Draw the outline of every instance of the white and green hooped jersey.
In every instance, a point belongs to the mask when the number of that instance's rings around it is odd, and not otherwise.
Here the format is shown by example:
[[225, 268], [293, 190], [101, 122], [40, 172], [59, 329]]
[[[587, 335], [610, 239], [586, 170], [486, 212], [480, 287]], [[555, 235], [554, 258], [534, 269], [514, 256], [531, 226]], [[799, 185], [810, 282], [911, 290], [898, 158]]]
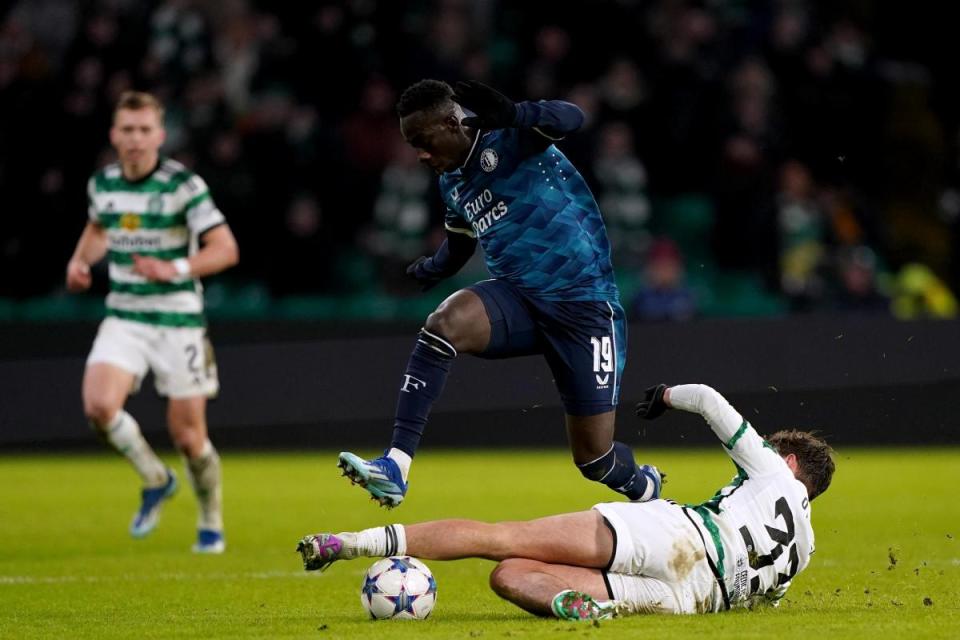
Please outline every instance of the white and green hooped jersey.
[[112, 164], [95, 173], [88, 182], [89, 218], [107, 231], [110, 290], [106, 300], [107, 315], [155, 325], [178, 327], [199, 327], [204, 325], [202, 284], [193, 278], [167, 283], [150, 281], [133, 271], [133, 254], [167, 260], [186, 258], [197, 251], [201, 234], [225, 222], [224, 216], [217, 208], [203, 179], [174, 160], [161, 158], [157, 168], [145, 178], [132, 182], [125, 179], [118, 164]]
[[702, 414], [737, 467], [737, 476], [708, 501], [697, 505], [686, 505], [695, 515], [691, 519], [701, 532], [717, 578], [723, 585], [730, 607], [750, 606], [757, 601], [776, 602], [784, 595], [795, 575], [808, 565], [815, 548], [809, 501], [806, 488], [794, 475], [784, 460], [719, 393], [706, 385], [680, 385], [671, 388], [670, 402], [674, 408]]

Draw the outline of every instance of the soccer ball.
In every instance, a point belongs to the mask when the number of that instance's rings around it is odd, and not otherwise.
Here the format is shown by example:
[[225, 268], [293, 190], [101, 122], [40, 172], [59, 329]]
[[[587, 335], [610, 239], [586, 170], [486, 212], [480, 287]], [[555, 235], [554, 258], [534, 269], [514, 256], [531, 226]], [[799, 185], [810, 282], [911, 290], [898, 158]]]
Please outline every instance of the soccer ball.
[[407, 556], [384, 558], [373, 564], [365, 574], [361, 591], [361, 601], [364, 608], [373, 619], [424, 619], [430, 615], [436, 600], [437, 584], [429, 568], [418, 559]]

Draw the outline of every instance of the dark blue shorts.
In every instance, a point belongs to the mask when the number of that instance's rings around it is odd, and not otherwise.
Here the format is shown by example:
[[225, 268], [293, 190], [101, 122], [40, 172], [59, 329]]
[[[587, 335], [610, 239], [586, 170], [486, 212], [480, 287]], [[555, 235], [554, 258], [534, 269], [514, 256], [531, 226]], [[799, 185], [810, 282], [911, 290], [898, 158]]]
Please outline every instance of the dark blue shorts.
[[624, 312], [619, 302], [591, 301], [573, 301], [563, 302], [539, 300], [525, 294], [507, 282], [495, 279], [480, 282], [468, 288], [481, 298], [491, 324], [491, 338], [487, 349], [478, 356], [486, 358], [505, 358], [537, 354], [544, 355], [552, 372], [567, 414], [581, 416], [596, 415], [614, 410], [618, 404], [621, 378], [625, 363], [627, 331]]

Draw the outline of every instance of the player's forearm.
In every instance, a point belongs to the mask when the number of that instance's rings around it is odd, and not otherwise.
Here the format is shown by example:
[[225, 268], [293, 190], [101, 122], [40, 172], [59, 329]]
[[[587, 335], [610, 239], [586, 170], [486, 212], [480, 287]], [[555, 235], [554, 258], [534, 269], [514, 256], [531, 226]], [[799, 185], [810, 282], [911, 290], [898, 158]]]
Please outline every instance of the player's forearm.
[[105, 256], [108, 248], [108, 241], [106, 230], [95, 223], [88, 222], [78, 241], [74, 251], [70, 260], [78, 260], [89, 266], [97, 263]]
[[205, 237], [205, 243], [199, 251], [186, 260], [189, 267], [189, 277], [200, 278], [216, 274], [239, 263], [239, 251], [238, 246], [233, 236], [226, 227], [219, 227]]
[[449, 277], [458, 272], [469, 260], [475, 251], [476, 245], [476, 240], [464, 234], [456, 233], [449, 233], [447, 237], [432, 257], [428, 261], [427, 269], [441, 277]]
[[520, 128], [536, 128], [551, 135], [562, 136], [577, 130], [583, 125], [584, 115], [581, 109], [575, 105], [566, 101], [552, 100], [553, 101], [521, 102], [516, 104], [516, 126]]
[[726, 444], [737, 432], [743, 423], [743, 417], [729, 403], [723, 396], [709, 386], [700, 384], [676, 385], [670, 388], [667, 403], [674, 408], [699, 414], [703, 417], [720, 440]]

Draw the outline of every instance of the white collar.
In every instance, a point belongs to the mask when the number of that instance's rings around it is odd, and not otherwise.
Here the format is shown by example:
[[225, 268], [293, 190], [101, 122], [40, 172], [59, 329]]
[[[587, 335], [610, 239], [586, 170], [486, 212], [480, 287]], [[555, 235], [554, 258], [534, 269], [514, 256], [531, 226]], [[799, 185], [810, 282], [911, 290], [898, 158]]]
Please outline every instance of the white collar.
[[459, 169], [464, 169], [469, 163], [476, 148], [482, 131], [478, 128], [476, 131], [475, 137], [467, 157]]

